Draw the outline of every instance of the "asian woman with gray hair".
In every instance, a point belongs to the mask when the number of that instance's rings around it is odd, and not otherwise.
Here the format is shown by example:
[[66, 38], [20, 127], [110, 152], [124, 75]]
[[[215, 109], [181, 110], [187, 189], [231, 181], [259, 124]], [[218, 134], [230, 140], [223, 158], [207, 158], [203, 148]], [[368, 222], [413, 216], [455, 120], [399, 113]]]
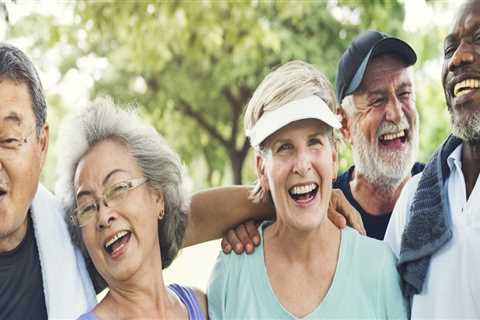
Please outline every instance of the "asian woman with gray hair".
[[186, 185], [186, 176], [179, 157], [153, 128], [145, 124], [134, 112], [115, 106], [110, 99], [103, 99], [83, 111], [64, 128], [60, 136], [63, 141], [59, 163], [59, 180], [55, 189], [65, 205], [70, 234], [75, 245], [81, 249], [96, 276], [96, 283], [104, 281], [109, 288], [107, 295], [91, 312], [83, 315], [81, 319], [167, 318], [184, 319], [204, 319], [206, 312], [206, 298], [201, 291], [174, 284], [165, 286], [161, 270], [171, 264], [181, 247], [186, 227], [190, 193]]

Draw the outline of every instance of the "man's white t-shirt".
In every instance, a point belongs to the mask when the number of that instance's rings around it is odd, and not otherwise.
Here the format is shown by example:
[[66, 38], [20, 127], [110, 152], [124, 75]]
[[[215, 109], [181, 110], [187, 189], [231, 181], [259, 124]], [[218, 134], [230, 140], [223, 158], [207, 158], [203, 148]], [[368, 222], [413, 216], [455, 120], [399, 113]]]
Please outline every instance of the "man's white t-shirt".
[[[451, 172], [445, 183], [445, 188], [447, 188], [453, 235], [451, 240], [432, 256], [423, 289], [421, 293], [413, 297], [411, 313], [412, 319], [427, 318], [460, 319], [480, 319], [480, 179], [477, 178], [474, 188], [467, 201], [465, 183], [461, 161], [462, 145], [459, 145], [448, 158], [447, 163]], [[398, 258], [400, 253], [402, 234], [410, 218], [411, 213], [409, 209], [422, 174], [418, 174], [409, 181], [404, 188], [392, 214], [384, 239]]]

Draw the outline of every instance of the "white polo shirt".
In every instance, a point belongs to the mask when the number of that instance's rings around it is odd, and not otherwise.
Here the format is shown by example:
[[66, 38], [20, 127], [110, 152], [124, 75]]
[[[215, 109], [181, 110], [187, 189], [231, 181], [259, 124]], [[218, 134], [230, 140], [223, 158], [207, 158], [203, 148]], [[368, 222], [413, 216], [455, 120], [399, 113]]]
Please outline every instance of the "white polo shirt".
[[[477, 178], [474, 188], [467, 201], [465, 182], [461, 164], [462, 145], [459, 145], [446, 160], [451, 171], [445, 185], [447, 189], [452, 223], [453, 238], [433, 255], [430, 264], [422, 292], [413, 297], [411, 315], [413, 319], [427, 318], [460, 319], [480, 319], [480, 179]], [[402, 234], [410, 218], [411, 213], [409, 209], [422, 174], [418, 174], [406, 184], [395, 207], [384, 239], [398, 258], [400, 251]]]

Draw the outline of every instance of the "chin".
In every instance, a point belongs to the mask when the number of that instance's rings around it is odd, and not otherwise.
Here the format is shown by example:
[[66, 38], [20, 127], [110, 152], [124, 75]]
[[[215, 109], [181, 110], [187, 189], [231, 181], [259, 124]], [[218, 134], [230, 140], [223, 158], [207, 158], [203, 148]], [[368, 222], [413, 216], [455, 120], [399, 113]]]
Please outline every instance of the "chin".
[[306, 232], [309, 232], [314, 231], [320, 228], [325, 223], [326, 217], [326, 210], [324, 214], [320, 215], [319, 212], [321, 210], [317, 210], [317, 211], [310, 213], [303, 214], [294, 224], [295, 229]]

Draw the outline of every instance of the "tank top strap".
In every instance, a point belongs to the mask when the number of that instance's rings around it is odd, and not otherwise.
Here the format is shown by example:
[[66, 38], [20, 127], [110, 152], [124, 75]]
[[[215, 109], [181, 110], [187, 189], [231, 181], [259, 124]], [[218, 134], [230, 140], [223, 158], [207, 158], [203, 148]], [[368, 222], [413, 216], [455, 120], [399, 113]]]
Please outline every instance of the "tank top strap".
[[177, 284], [170, 284], [168, 287], [173, 291], [186, 307], [188, 312], [188, 316], [190, 320], [205, 320], [203, 313], [199, 304], [196, 296], [194, 292], [191, 288], [183, 287]]

